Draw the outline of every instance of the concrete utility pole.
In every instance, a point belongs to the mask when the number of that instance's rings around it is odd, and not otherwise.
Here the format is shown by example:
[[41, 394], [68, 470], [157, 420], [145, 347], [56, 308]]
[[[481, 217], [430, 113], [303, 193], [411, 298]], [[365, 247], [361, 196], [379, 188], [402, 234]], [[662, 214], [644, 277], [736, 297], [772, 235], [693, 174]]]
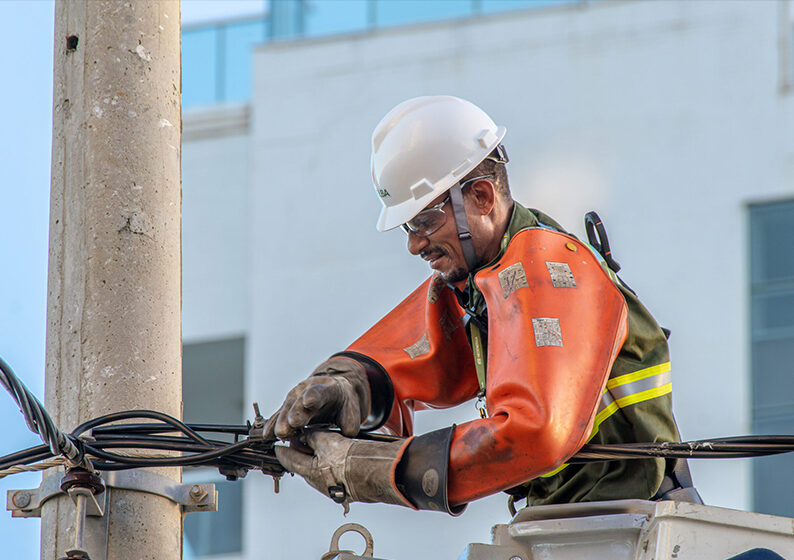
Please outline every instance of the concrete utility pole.
[[[81, 422], [106, 413], [130, 409], [153, 409], [181, 418], [181, 227], [180, 154], [181, 128], [180, 1], [61, 0], [55, 4], [54, 115], [46, 357], [46, 406], [61, 430], [70, 431]], [[181, 515], [179, 505], [156, 494], [111, 488], [107, 516], [86, 518], [86, 540], [107, 534], [107, 557], [116, 560], [181, 559]], [[74, 544], [75, 506], [67, 496], [47, 500], [42, 509], [42, 560], [55, 560]], [[178, 484], [182, 476], [180, 468], [156, 469], [156, 475], [165, 475]]]

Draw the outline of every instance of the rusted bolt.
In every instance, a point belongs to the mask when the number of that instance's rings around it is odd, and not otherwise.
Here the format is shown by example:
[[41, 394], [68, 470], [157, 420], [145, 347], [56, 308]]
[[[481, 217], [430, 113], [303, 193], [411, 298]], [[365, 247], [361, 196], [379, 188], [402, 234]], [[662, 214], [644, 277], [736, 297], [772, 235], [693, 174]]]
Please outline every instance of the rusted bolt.
[[189, 492], [190, 497], [195, 501], [201, 501], [207, 496], [207, 492], [199, 485], [193, 485]]
[[15, 507], [22, 508], [27, 507], [31, 502], [31, 498], [30, 493], [22, 491], [17, 491], [13, 496], [12, 500]]

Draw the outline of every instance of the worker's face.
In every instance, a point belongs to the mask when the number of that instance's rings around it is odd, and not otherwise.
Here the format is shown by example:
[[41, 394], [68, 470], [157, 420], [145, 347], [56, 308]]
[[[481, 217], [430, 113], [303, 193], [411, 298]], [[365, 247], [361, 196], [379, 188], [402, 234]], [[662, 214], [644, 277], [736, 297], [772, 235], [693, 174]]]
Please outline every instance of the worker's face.
[[[409, 231], [407, 245], [409, 252], [426, 260], [431, 268], [439, 274], [442, 280], [448, 283], [455, 283], [466, 279], [468, 274], [465, 259], [457, 233], [456, 223], [452, 213], [451, 203], [448, 198], [442, 209], [446, 215], [446, 220], [440, 228], [428, 236], [422, 236]], [[432, 207], [445, 200], [448, 193], [444, 193], [427, 206]], [[466, 191], [464, 191], [464, 201], [466, 197]]]

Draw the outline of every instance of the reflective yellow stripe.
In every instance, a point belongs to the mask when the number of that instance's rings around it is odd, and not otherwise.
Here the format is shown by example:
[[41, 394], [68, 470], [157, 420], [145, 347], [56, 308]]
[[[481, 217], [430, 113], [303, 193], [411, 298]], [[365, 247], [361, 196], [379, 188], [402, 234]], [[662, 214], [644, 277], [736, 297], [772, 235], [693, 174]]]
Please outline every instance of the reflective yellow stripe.
[[651, 389], [632, 395], [626, 396], [614, 402], [621, 408], [644, 401], [653, 399], [672, 392], [672, 384], [671, 382], [656, 388]]
[[556, 469], [540, 476], [544, 478], [545, 478], [553, 476], [557, 474], [563, 470], [568, 466], [568, 463], [564, 463]]
[[620, 398], [611, 402], [607, 407], [597, 413], [589, 440], [593, 438], [597, 433], [601, 424], [619, 409], [641, 402], [650, 400], [672, 392], [672, 383], [669, 382], [663, 385]]
[[638, 394], [651, 389], [655, 389], [671, 382], [671, 373], [668, 371], [649, 377], [614, 387], [605, 391], [602, 395], [602, 402], [599, 408], [604, 408], [609, 405], [612, 401], [619, 401], [623, 398], [633, 395]]
[[606, 387], [608, 389], [652, 376], [669, 371], [671, 370], [670, 362], [665, 363], [647, 368], [631, 373], [622, 375], [608, 380]]
[[[619, 409], [656, 398], [671, 393], [672, 389], [672, 383], [668, 381], [670, 375], [666, 375], [670, 370], [670, 362], [661, 364], [631, 373], [619, 376], [609, 380], [599, 405], [599, 409], [595, 417], [592, 431], [588, 440], [589, 441], [598, 433], [600, 425]], [[613, 400], [609, 393], [610, 389], [649, 378], [654, 376], [659, 376], [659, 381], [665, 382], [657, 387], [652, 387], [633, 394], [626, 395]], [[550, 477], [556, 475], [567, 467], [567, 462], [554, 470], [544, 474], [540, 477]], [[647, 386], [657, 380], [650, 380], [651, 381], [637, 385], [641, 386]]]
[[594, 423], [593, 428], [588, 441], [593, 438], [598, 431], [601, 423], [602, 423], [609, 417], [616, 412], [619, 407], [618, 401], [612, 401], [609, 406], [602, 410], [597, 413]]

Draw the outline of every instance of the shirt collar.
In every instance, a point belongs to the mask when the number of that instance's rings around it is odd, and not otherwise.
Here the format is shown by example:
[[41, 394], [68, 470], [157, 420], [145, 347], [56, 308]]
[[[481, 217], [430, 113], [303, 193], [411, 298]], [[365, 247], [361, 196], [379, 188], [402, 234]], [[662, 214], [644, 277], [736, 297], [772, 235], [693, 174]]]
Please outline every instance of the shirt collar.
[[470, 280], [476, 272], [485, 268], [492, 266], [501, 259], [512, 237], [520, 231], [529, 227], [533, 227], [538, 225], [538, 220], [532, 212], [514, 200], [511, 217], [506, 230], [500, 242], [500, 249], [496, 257], [489, 262], [479, 267], [469, 275]]

